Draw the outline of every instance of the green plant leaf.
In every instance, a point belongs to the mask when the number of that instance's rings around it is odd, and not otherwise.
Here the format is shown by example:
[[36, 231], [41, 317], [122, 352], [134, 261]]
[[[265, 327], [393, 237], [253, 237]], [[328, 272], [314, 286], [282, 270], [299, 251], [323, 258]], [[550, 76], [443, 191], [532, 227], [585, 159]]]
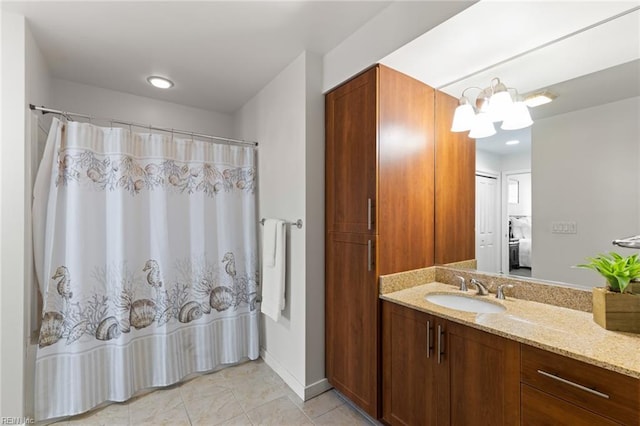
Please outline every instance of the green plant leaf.
[[631, 255], [626, 257], [611, 251], [608, 255], [604, 254], [600, 254], [595, 257], [590, 257], [586, 258], [588, 263], [577, 265], [577, 267], [594, 270], [603, 276], [606, 280], [611, 291], [620, 292], [625, 292], [632, 280], [636, 279], [640, 279], [640, 262], [638, 259], [638, 254]]

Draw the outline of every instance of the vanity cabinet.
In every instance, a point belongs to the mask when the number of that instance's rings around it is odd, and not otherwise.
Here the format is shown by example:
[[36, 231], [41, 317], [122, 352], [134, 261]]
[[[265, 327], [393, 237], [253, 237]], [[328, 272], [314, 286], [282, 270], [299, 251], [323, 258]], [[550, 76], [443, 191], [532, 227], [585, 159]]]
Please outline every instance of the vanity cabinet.
[[391, 425], [514, 425], [520, 423], [520, 347], [519, 343], [392, 303], [383, 302], [383, 407], [382, 420]]
[[376, 65], [328, 93], [325, 98], [326, 178], [325, 303], [326, 373], [329, 383], [376, 419], [379, 413], [380, 372], [379, 341], [380, 326], [379, 275], [427, 267], [434, 265], [434, 89], [412, 78], [381, 65]]
[[522, 425], [550, 425], [555, 424], [588, 425], [625, 425], [632, 426], [640, 424], [640, 380], [569, 358], [523, 344], [522, 353], [521, 389], [522, 395]]
[[[446, 375], [437, 363], [434, 345], [436, 325], [435, 317], [422, 312], [386, 302], [382, 302], [383, 312], [382, 356], [383, 360], [383, 400], [382, 417], [385, 422], [392, 425], [438, 425], [438, 408], [444, 408], [442, 394], [438, 392], [438, 372], [441, 380], [446, 380]], [[443, 409], [439, 417], [446, 417]]]

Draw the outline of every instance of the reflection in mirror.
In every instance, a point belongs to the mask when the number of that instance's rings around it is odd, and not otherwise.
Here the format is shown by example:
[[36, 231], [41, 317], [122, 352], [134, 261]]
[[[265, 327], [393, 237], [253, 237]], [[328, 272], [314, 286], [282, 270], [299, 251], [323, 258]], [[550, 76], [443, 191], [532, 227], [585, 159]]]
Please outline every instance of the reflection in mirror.
[[[630, 254], [636, 251], [611, 246], [613, 239], [640, 233], [640, 79], [640, 61], [636, 60], [545, 88], [559, 97], [554, 102], [531, 109], [535, 124], [529, 129], [508, 132], [500, 131], [492, 137], [477, 139], [477, 180], [493, 176], [497, 187], [503, 188], [492, 201], [490, 192], [477, 183], [476, 201], [477, 217], [476, 255], [479, 270], [557, 281], [587, 287], [602, 285], [597, 275], [574, 267], [590, 256], [611, 251]], [[494, 244], [487, 244], [487, 233], [495, 232]], [[483, 223], [495, 224], [490, 232]], [[483, 218], [483, 214], [496, 214], [493, 218]]]
[[[476, 259], [479, 270], [509, 274], [529, 272], [535, 278], [587, 287], [602, 286], [602, 279], [592, 271], [573, 268], [587, 257], [614, 250], [624, 255], [637, 252], [612, 246], [612, 240], [640, 233], [640, 8], [632, 2], [580, 2], [581, 13], [575, 14], [575, 5], [564, 2], [485, 2], [477, 3], [384, 58], [382, 62], [458, 99], [470, 88], [484, 88], [495, 76], [523, 97], [546, 91], [556, 96], [552, 102], [529, 109], [533, 122], [531, 127], [476, 139]], [[530, 181], [529, 212], [524, 211], [524, 182], [518, 178], [519, 204], [507, 203], [509, 178], [528, 173]], [[520, 220], [529, 215], [529, 258], [527, 262], [527, 237], [516, 238], [509, 226], [509, 218]], [[504, 123], [494, 123], [499, 130]]]

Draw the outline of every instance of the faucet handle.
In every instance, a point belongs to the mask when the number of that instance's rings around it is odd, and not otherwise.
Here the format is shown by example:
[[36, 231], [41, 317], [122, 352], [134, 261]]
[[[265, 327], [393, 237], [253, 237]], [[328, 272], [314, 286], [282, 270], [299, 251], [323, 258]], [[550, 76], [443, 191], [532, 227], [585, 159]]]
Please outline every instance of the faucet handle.
[[497, 287], [496, 299], [504, 300], [506, 299], [503, 288], [513, 288], [514, 286], [510, 284], [502, 284]]
[[461, 276], [456, 276], [460, 281], [460, 285], [459, 290], [462, 291], [468, 291], [468, 287], [467, 287], [465, 278]]

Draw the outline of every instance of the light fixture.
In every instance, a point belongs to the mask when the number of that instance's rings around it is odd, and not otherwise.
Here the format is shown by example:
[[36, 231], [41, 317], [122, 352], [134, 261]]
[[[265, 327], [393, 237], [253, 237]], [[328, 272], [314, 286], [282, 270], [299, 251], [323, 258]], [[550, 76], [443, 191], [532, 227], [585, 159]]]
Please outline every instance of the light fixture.
[[535, 107], [549, 103], [553, 101], [557, 96], [547, 91], [540, 92], [529, 95], [525, 98], [524, 103], [529, 107]]
[[516, 145], [520, 143], [520, 141], [518, 140], [510, 140], [505, 142], [506, 145]]
[[[528, 127], [533, 123], [527, 107], [519, 98], [516, 90], [508, 87], [497, 78], [493, 78], [489, 87], [483, 89], [478, 87], [470, 87], [464, 90], [459, 100], [459, 104], [455, 111], [451, 129], [452, 132], [470, 131], [469, 138], [481, 138], [491, 136], [496, 133], [493, 122], [502, 122], [501, 129], [506, 130], [514, 130]], [[466, 94], [471, 88], [479, 91], [475, 101], [475, 109]], [[514, 96], [509, 92], [514, 91]]]
[[148, 84], [149, 83], [155, 87], [162, 89], [168, 89], [172, 87], [173, 87], [174, 83], [170, 80], [166, 78], [158, 76], [151, 76], [147, 77]]
[[497, 134], [493, 123], [488, 113], [484, 112], [480, 112], [475, 115], [469, 134], [469, 137], [474, 138], [474, 139], [487, 137]]

